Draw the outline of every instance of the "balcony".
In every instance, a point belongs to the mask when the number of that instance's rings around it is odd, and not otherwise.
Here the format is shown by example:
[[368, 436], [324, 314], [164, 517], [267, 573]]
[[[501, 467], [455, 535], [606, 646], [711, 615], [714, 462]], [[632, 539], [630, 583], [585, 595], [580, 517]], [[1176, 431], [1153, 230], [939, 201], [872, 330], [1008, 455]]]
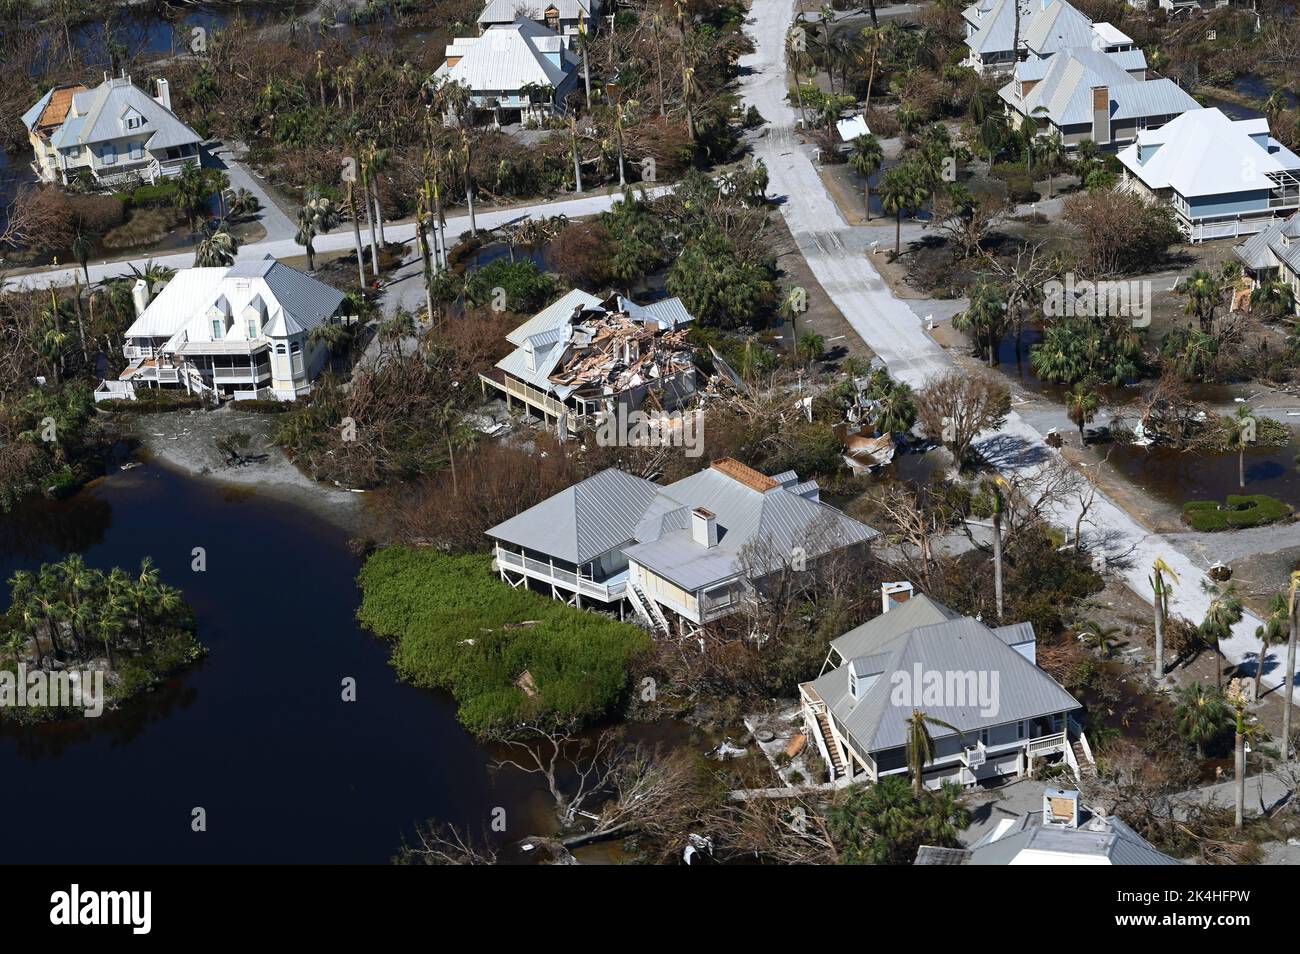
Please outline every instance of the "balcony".
[[627, 578], [626, 570], [603, 581], [598, 581], [562, 567], [555, 566], [552, 562], [540, 560], [507, 550], [497, 546], [494, 555], [497, 566], [555, 586], [568, 591], [609, 603], [622, 599], [626, 590]]

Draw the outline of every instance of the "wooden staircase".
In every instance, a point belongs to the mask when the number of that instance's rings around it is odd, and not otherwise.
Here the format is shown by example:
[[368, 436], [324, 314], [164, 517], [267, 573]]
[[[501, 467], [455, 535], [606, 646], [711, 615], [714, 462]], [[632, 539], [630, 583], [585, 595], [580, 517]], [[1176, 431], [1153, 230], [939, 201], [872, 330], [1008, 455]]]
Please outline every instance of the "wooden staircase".
[[832, 764], [834, 778], [840, 778], [846, 774], [845, 764], [839, 746], [834, 737], [828, 714], [824, 711], [816, 713], [816, 719]]
[[1078, 738], [1070, 742], [1078, 769], [1077, 773], [1081, 782], [1085, 779], [1098, 777], [1096, 767], [1088, 757], [1087, 752]]

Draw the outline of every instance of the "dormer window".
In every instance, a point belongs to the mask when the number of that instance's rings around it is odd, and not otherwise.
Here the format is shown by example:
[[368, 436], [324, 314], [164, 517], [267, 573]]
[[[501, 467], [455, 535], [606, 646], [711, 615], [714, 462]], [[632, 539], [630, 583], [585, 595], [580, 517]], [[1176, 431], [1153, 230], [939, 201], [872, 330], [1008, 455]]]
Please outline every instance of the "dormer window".
[[856, 674], [850, 670], [849, 677], [849, 693], [852, 698], [857, 699], [859, 690], [859, 681]]
[[138, 129], [142, 124], [142, 119], [138, 116], [128, 116], [126, 120], [126, 129], [131, 130]]
[[259, 333], [259, 324], [256, 318], [251, 318], [247, 320], [247, 337], [251, 340], [257, 338]]
[[218, 318], [212, 320], [212, 336], [213, 340], [219, 340], [223, 338], [224, 332], [224, 323], [222, 319]]

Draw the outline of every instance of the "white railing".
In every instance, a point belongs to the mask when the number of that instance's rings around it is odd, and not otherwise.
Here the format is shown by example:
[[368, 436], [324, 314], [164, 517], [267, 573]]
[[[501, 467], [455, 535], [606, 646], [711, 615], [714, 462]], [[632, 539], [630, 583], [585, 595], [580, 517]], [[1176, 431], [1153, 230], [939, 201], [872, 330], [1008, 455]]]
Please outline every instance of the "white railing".
[[1025, 753], [1030, 756], [1057, 751], [1062, 746], [1069, 749], [1066, 731], [1060, 732], [1030, 740], [1025, 744]]
[[524, 556], [498, 547], [495, 551], [495, 559], [499, 565], [525, 574], [607, 602], [620, 598], [624, 595], [625, 583], [605, 584], [583, 577], [572, 571], [560, 567], [556, 567], [551, 563]]

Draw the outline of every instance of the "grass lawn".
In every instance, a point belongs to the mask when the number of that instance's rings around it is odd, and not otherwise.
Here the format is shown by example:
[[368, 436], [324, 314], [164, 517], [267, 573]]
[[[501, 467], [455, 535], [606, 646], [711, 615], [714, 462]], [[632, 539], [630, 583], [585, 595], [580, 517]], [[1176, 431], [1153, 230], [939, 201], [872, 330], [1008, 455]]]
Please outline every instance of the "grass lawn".
[[[392, 661], [400, 676], [418, 686], [448, 690], [457, 700], [462, 724], [481, 736], [502, 733], [525, 721], [551, 717], [586, 722], [599, 718], [617, 701], [627, 686], [629, 664], [652, 645], [650, 636], [641, 629], [507, 585], [490, 572], [491, 557], [478, 554], [451, 556], [433, 550], [390, 547], [374, 553], [358, 575], [364, 598], [357, 617], [366, 628], [395, 642]], [[532, 676], [533, 696], [516, 684], [525, 670]]]

